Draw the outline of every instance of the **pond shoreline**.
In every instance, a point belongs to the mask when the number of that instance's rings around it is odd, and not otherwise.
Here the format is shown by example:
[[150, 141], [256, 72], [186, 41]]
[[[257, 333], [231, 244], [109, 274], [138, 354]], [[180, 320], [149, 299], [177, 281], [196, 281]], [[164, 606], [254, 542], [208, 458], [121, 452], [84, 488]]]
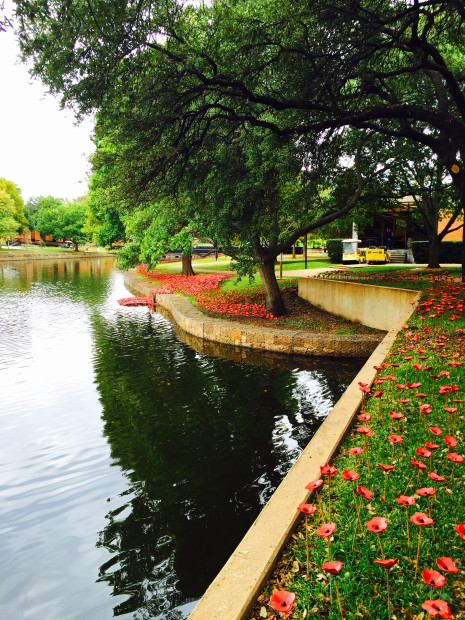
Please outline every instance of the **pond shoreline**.
[[[203, 313], [187, 299], [174, 294], [156, 294], [155, 298], [156, 304], [169, 311], [174, 322], [187, 333], [200, 338], [223, 344], [253, 349], [277, 352], [294, 355], [361, 358], [370, 356], [382, 340], [385, 335], [370, 335], [324, 334], [301, 330], [277, 329], [244, 324], [228, 320], [209, 317]], [[143, 277], [131, 270], [124, 273], [124, 281], [128, 289], [138, 295], [147, 296], [155, 286], [154, 282]]]
[[0, 262], [22, 261], [39, 260], [60, 260], [79, 259], [102, 258], [116, 258], [115, 253], [81, 252], [82, 251], [75, 252], [75, 251], [67, 253], [42, 253], [38, 254], [33, 251], [25, 253], [19, 253], [7, 251], [0, 251]]

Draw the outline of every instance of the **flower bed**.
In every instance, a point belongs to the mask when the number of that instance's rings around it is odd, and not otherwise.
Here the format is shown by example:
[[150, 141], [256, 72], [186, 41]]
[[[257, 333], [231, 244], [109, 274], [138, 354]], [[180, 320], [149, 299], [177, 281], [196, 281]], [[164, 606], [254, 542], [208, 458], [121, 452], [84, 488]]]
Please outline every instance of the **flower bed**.
[[[160, 293], [179, 292], [193, 297], [197, 305], [202, 307], [206, 310], [213, 313], [262, 318], [272, 320], [277, 320], [265, 305], [265, 295], [262, 287], [256, 287], [240, 291], [220, 292], [219, 285], [224, 279], [229, 278], [229, 274], [216, 274], [189, 276], [165, 274], [146, 270], [146, 264], [137, 268], [137, 273], [164, 283], [162, 290], [151, 291], [151, 293]], [[294, 281], [282, 283], [283, 294], [288, 289], [296, 286]]]
[[373, 386], [360, 385], [364, 400], [355, 425], [341, 447], [332, 465], [321, 463], [321, 480], [306, 481], [312, 503], [295, 507], [306, 517], [298, 531], [293, 534], [253, 611], [251, 618], [394, 618], [465, 617], [465, 467], [463, 463], [465, 422], [465, 404], [461, 395], [464, 377], [464, 323], [463, 318], [464, 286], [443, 277], [432, 279], [428, 276], [427, 286], [416, 312], [398, 336], [395, 346], [383, 364], [376, 368], [377, 376]]
[[[265, 294], [262, 286], [238, 291], [231, 291], [223, 293], [219, 292], [210, 292], [196, 296], [196, 304], [211, 312], [241, 316], [257, 317], [272, 320], [278, 320], [265, 306]], [[291, 289], [295, 289], [295, 281], [291, 281], [282, 283], [281, 290], [284, 297]]]
[[177, 274], [167, 274], [151, 271], [147, 271], [146, 265], [141, 265], [135, 270], [141, 275], [162, 282], [164, 290], [169, 290], [173, 292], [180, 292], [191, 296], [213, 290], [217, 290], [221, 281], [229, 277], [228, 274], [215, 274], [205, 275], [185, 276]]

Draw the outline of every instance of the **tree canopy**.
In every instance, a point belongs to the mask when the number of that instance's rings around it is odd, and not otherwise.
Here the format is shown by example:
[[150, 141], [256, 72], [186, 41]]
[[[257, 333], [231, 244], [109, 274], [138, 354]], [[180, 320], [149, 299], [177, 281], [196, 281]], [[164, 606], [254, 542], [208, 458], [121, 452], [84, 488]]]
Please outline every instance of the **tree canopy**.
[[[98, 0], [81, 0], [71, 3], [61, 0], [16, 0], [19, 36], [24, 57], [34, 60], [34, 72], [62, 97], [63, 105], [74, 105], [79, 115], [98, 109], [102, 131], [109, 134], [116, 125], [126, 134], [125, 147], [131, 155], [130, 184], [142, 198], [153, 193], [161, 185], [175, 187], [189, 164], [212, 138], [216, 139], [224, 129], [256, 127], [270, 131], [281, 139], [292, 138], [305, 152], [314, 154], [325, 139], [346, 126], [375, 131], [384, 136], [406, 138], [427, 147], [450, 173], [463, 211], [465, 204], [465, 9], [461, 0], [381, 0], [374, 5], [369, 0], [292, 2], [285, 0], [236, 2], [228, 0], [194, 6], [170, 0], [109, 3]], [[153, 144], [154, 152], [140, 146]]]
[[85, 228], [87, 220], [87, 199], [81, 199], [68, 203], [56, 198], [50, 196], [45, 198], [40, 198], [37, 203], [38, 207], [33, 219], [35, 229], [43, 236], [51, 235], [53, 239], [72, 240], [77, 252], [79, 244], [89, 240], [89, 236]]

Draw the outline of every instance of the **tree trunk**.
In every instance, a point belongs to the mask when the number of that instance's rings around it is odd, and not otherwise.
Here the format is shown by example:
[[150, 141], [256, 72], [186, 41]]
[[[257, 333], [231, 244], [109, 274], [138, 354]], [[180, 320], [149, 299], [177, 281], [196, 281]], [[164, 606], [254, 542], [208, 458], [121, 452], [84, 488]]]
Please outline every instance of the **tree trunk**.
[[195, 275], [192, 265], [192, 255], [189, 251], [189, 253], [185, 254], [182, 255], [182, 275], [188, 276], [192, 276]]
[[429, 239], [429, 245], [428, 268], [433, 269], [440, 268], [439, 259], [440, 246], [441, 240], [436, 234], [433, 237]]
[[274, 260], [273, 260], [266, 257], [259, 269], [259, 273], [261, 277], [266, 296], [266, 307], [271, 311], [274, 316], [283, 316], [286, 312], [284, 302], [277, 281], [274, 268]]
[[75, 245], [75, 250], [77, 253], [78, 249], [78, 243], [73, 241], [73, 242]]

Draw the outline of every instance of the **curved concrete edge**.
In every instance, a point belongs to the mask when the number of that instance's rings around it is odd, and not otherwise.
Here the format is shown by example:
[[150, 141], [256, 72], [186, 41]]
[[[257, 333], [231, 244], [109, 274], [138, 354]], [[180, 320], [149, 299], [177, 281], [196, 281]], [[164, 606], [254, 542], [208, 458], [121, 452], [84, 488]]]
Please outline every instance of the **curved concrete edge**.
[[[320, 478], [320, 465], [330, 462], [347, 432], [361, 403], [361, 393], [357, 382], [372, 383], [376, 375], [374, 368], [384, 361], [402, 325], [407, 322], [414, 310], [413, 306], [390, 331], [372, 354], [328, 416], [270, 499], [223, 568], [209, 587], [189, 617], [190, 620], [243, 620], [253, 605], [272, 569], [284, 545], [288, 539], [301, 515], [297, 510], [298, 504], [307, 501], [309, 494], [305, 487], [308, 482]], [[418, 292], [416, 300], [421, 296]]]
[[[244, 324], [237, 322], [208, 317], [199, 310], [188, 300], [177, 295], [167, 294], [155, 294], [155, 303], [169, 311], [177, 325], [187, 333], [203, 339], [229, 345], [289, 354], [338, 357], [368, 357], [380, 342], [381, 335], [354, 335], [322, 334], [298, 330], [277, 329]], [[125, 272], [124, 281], [128, 289], [146, 297], [150, 290], [155, 288], [155, 284], [140, 277], [132, 271]]]

